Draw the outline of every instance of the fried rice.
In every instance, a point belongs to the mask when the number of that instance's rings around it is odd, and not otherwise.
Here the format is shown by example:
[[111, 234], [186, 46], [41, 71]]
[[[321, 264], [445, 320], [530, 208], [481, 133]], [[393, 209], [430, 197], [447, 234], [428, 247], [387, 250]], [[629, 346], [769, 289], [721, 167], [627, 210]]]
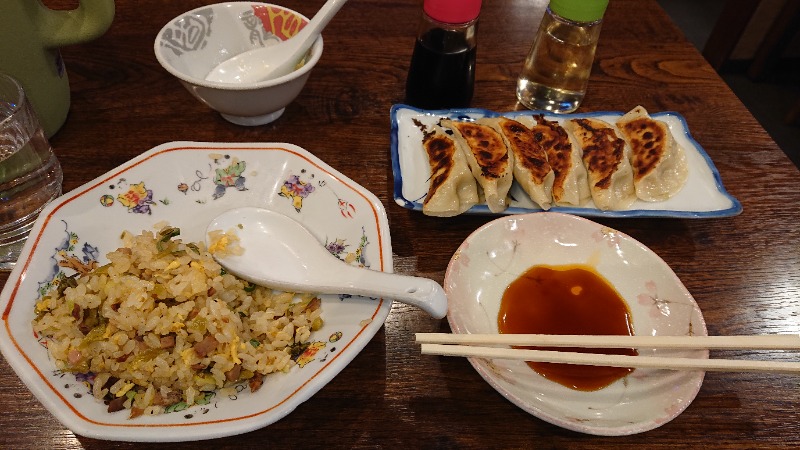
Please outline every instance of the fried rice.
[[295, 364], [293, 358], [305, 348], [312, 332], [322, 326], [321, 301], [313, 295], [280, 292], [251, 284], [225, 272], [202, 243], [185, 243], [176, 237], [179, 229], [166, 227], [157, 232], [145, 231], [138, 235], [122, 233], [122, 247], [108, 254], [109, 263], [86, 274], [68, 278], [36, 303], [35, 333], [46, 337], [47, 347], [59, 370], [81, 374], [92, 383], [92, 395], [109, 403], [109, 412], [128, 408], [131, 417], [158, 414], [177, 404], [191, 405], [206, 402], [211, 392], [237, 384], [248, 383], [253, 392], [260, 387], [266, 374], [289, 371]]

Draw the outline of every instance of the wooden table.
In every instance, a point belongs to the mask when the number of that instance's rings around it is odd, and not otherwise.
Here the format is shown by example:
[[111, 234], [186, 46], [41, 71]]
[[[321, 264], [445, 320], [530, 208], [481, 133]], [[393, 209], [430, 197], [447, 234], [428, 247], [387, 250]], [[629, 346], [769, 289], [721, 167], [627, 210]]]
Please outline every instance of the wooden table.
[[[354, 0], [343, 9], [325, 31], [325, 52], [303, 92], [279, 121], [265, 127], [245, 128], [230, 124], [192, 98], [157, 62], [151, 50], [156, 33], [170, 19], [205, 2], [182, 0], [118, 2], [115, 22], [105, 36], [94, 43], [63, 49], [74, 97], [70, 117], [52, 142], [65, 171], [64, 188], [67, 192], [158, 144], [174, 140], [291, 142], [309, 150], [377, 195], [387, 207], [391, 227], [395, 271], [442, 280], [450, 257], [465, 237], [493, 217], [430, 218], [393, 203], [389, 145], [389, 107], [403, 100], [405, 78], [421, 10], [420, 0]], [[741, 201], [745, 211], [737, 217], [705, 220], [659, 219], [598, 220], [635, 238], [651, 248], [670, 265], [700, 304], [711, 334], [800, 333], [800, 192], [797, 188], [800, 174], [726, 85], [653, 0], [612, 0], [608, 8], [587, 96], [580, 111], [628, 110], [640, 103], [651, 111], [675, 110], [685, 116], [693, 135], [713, 159], [729, 192]], [[677, 419], [645, 434], [614, 438], [583, 435], [550, 425], [518, 409], [487, 385], [464, 359], [421, 356], [413, 340], [414, 332], [449, 331], [446, 320], [433, 320], [420, 311], [396, 303], [384, 327], [358, 357], [326, 387], [284, 419], [264, 429], [207, 443], [165, 444], [164, 448], [330, 447], [413, 448], [631, 447], [635, 448], [800, 446], [800, 378], [781, 375], [709, 373], [697, 398]], [[477, 76], [473, 106], [502, 111], [519, 110], [514, 94], [515, 81], [544, 10], [544, 1], [485, 1], [480, 19]], [[2, 359], [0, 363], [0, 448], [145, 448], [149, 445], [99, 441], [74, 435], [48, 414]], [[284, 0], [285, 4], [311, 17], [322, 0]], [[727, 356], [784, 359], [789, 355], [741, 352]], [[72, 7], [76, 0], [48, 0], [52, 6]]]

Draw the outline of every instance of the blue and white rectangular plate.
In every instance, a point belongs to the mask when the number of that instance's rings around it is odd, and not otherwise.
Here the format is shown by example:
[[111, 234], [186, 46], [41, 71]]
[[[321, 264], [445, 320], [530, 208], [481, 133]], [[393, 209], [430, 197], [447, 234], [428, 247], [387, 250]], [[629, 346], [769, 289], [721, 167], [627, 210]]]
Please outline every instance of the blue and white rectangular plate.
[[[615, 217], [619, 218], [642, 217], [699, 218], [714, 218], [735, 216], [742, 212], [742, 204], [725, 190], [720, 175], [709, 156], [690, 134], [685, 119], [675, 112], [661, 112], [650, 115], [667, 124], [677, 142], [684, 149], [689, 168], [688, 180], [682, 190], [665, 202], [647, 202], [638, 200], [628, 209], [616, 211], [603, 211], [597, 208], [591, 200], [583, 207], [554, 207], [549, 210], [587, 217]], [[399, 206], [422, 212], [423, 202], [429, 189], [430, 169], [427, 155], [422, 145], [423, 133], [421, 128], [431, 126], [443, 118], [463, 120], [474, 120], [484, 117], [504, 116], [514, 119], [541, 113], [548, 119], [563, 123], [566, 119], [590, 117], [614, 123], [624, 112], [598, 112], [564, 115], [555, 115], [542, 111], [521, 111], [500, 113], [482, 109], [422, 110], [398, 103], [391, 108], [391, 152], [394, 181], [394, 199]], [[510, 207], [501, 214], [518, 214], [541, 211], [515, 180], [509, 194], [511, 199]], [[469, 209], [465, 214], [492, 214], [486, 204], [478, 204]]]

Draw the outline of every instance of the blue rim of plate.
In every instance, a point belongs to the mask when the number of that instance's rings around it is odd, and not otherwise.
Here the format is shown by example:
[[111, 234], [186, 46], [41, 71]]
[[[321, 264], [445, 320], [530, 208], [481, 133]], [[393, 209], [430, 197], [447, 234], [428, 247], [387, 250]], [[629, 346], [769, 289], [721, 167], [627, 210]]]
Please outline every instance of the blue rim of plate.
[[[717, 191], [731, 202], [731, 206], [724, 209], [704, 211], [693, 211], [662, 209], [633, 209], [617, 211], [604, 211], [594, 208], [581, 208], [553, 206], [549, 211], [566, 213], [586, 217], [631, 218], [689, 218], [693, 219], [733, 217], [744, 211], [741, 203], [727, 191], [723, 185], [720, 174], [710, 157], [690, 133], [685, 119], [681, 114], [671, 111], [665, 111], [651, 114], [653, 118], [672, 116], [680, 121], [686, 137], [703, 159], [713, 176]], [[422, 202], [406, 199], [403, 193], [403, 174], [400, 166], [399, 141], [399, 126], [398, 111], [409, 110], [420, 114], [455, 119], [469, 119], [474, 116], [487, 117], [498, 117], [503, 116], [512, 118], [516, 116], [542, 114], [552, 119], [555, 115], [547, 111], [537, 111], [529, 110], [499, 113], [491, 110], [476, 108], [426, 110], [403, 104], [394, 104], [390, 109], [391, 132], [391, 154], [394, 183], [393, 195], [396, 203], [402, 207], [416, 211], [422, 211]], [[486, 204], [478, 204], [469, 209], [465, 214], [504, 215], [519, 214], [543, 211], [539, 208], [510, 207], [501, 213], [492, 213]], [[606, 115], [623, 115], [618, 111], [598, 111], [586, 113], [572, 114], [568, 116], [575, 118], [594, 117]]]

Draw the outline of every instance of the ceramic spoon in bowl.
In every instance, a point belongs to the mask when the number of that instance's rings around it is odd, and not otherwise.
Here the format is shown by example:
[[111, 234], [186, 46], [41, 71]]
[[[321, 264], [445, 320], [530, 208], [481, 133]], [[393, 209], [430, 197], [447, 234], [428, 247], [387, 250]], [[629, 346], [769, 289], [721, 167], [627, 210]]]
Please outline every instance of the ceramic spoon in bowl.
[[206, 77], [207, 81], [230, 83], [253, 83], [280, 77], [294, 71], [298, 63], [315, 42], [324, 28], [348, 0], [328, 0], [311, 20], [295, 35], [285, 41], [266, 47], [261, 47], [244, 52], [219, 64]]
[[348, 294], [369, 297], [384, 297], [418, 307], [437, 319], [443, 318], [447, 311], [447, 299], [442, 287], [434, 281], [426, 278], [399, 275], [351, 266], [332, 255], [308, 230], [295, 220], [276, 212], [261, 208], [245, 207], [227, 211], [213, 219], [207, 229], [206, 239], [210, 249], [213, 244], [209, 235], [212, 231], [233, 232], [239, 239], [239, 245], [244, 251], [239, 255], [214, 255], [215, 259], [229, 272], [256, 284], [291, 292], [307, 292], [323, 294]]

